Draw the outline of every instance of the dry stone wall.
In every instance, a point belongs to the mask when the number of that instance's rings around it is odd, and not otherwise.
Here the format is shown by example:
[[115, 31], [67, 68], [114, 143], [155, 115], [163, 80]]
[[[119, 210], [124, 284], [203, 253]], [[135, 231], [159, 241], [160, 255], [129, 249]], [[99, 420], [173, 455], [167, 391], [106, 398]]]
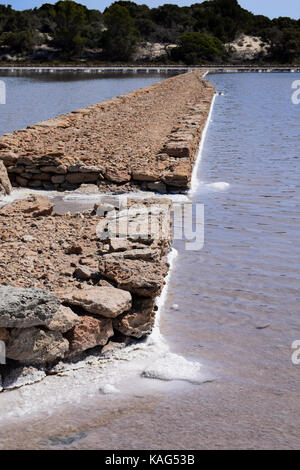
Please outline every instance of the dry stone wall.
[[202, 77], [202, 72], [192, 72], [168, 79], [146, 88], [61, 116], [3, 136], [0, 140], [0, 158], [6, 167], [13, 185], [22, 187], [65, 190], [72, 190], [83, 184], [97, 184], [100, 190], [115, 189], [142, 189], [166, 193], [170, 191], [185, 191], [189, 186], [192, 169], [203, 127], [206, 121], [214, 91], [214, 87]]

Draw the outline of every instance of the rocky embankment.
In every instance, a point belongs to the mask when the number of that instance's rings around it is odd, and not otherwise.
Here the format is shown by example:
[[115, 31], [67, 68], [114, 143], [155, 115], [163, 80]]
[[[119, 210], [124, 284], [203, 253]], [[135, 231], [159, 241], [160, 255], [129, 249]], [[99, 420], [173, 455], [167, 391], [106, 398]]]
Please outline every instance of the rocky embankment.
[[95, 350], [101, 354], [121, 345], [144, 337], [151, 332], [155, 320], [156, 298], [160, 295], [168, 269], [167, 255], [171, 245], [170, 200], [164, 199], [128, 200], [120, 204], [116, 197], [86, 213], [57, 215], [49, 198], [29, 198], [9, 204], [0, 209], [1, 241], [0, 264], [1, 279], [0, 294], [0, 341], [5, 342], [7, 365], [0, 365], [1, 389], [8, 389], [38, 380], [55, 371], [59, 361], [74, 361], [86, 351]]
[[203, 73], [199, 71], [176, 76], [146, 88], [61, 116], [3, 136], [0, 140], [0, 158], [6, 167], [12, 184], [23, 187], [62, 190], [72, 190], [83, 184], [95, 184], [102, 190], [131, 190], [142, 189], [156, 191], [162, 193], [184, 191], [189, 187], [192, 169], [203, 127], [206, 121], [215, 88], [202, 77]]
[[[29, 197], [0, 207], [0, 277], [0, 364], [3, 359], [3, 344], [7, 363], [0, 365], [0, 389], [9, 389], [39, 380], [62, 369], [65, 363], [76, 362], [90, 350], [104, 356], [113, 349], [145, 337], [152, 331], [157, 307], [157, 298], [161, 293], [169, 269], [167, 258], [171, 244], [171, 202], [167, 199], [122, 199], [108, 195], [106, 201], [86, 212], [60, 214], [49, 198]], [[85, 192], [91, 183], [93, 191], [118, 191], [142, 189], [164, 193], [188, 189], [199, 142], [209, 111], [214, 89], [203, 77], [199, 71], [167, 79], [160, 83], [108, 101], [3, 136], [0, 140], [0, 193], [6, 195], [11, 192], [11, 185], [32, 188], [67, 190], [79, 189]]]

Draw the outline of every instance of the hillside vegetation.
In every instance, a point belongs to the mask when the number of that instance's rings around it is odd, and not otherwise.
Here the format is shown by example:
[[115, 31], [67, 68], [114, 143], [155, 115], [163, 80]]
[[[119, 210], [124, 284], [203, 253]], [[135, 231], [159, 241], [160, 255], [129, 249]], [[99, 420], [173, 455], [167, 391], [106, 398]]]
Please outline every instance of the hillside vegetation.
[[54, 5], [47, 4], [31, 10], [15, 11], [9, 6], [0, 5], [0, 60], [5, 61], [55, 62], [64, 61], [114, 62], [125, 63], [137, 61], [192, 64], [233, 62], [238, 63], [300, 63], [300, 20], [282, 17], [273, 20], [261, 15], [255, 15], [240, 7], [237, 0], [210, 0], [184, 7], [168, 4], [152, 9], [145, 5], [138, 5], [130, 1], [117, 1], [103, 12], [91, 10], [73, 1], [59, 1]]

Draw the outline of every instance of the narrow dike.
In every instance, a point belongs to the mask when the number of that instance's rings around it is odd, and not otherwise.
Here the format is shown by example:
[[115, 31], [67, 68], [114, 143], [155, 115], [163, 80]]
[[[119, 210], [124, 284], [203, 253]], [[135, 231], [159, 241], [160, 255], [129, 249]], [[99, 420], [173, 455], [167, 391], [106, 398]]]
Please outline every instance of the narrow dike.
[[[74, 363], [92, 351], [105, 357], [115, 350], [147, 337], [153, 329], [157, 308], [157, 299], [161, 294], [169, 268], [167, 257], [172, 245], [171, 202], [168, 198], [124, 199], [113, 196], [106, 197], [91, 210], [82, 213], [59, 215], [50, 198], [32, 196], [3, 206], [0, 210], [1, 240], [0, 265], [0, 344], [5, 344], [7, 364], [0, 365], [0, 389], [6, 390], [37, 381], [62, 369], [64, 363]], [[215, 90], [197, 71], [169, 79], [163, 82], [129, 94], [5, 136], [0, 139], [0, 191], [5, 194], [11, 193], [11, 184], [35, 188], [73, 190], [81, 185], [80, 191], [100, 192], [108, 189], [113, 192], [146, 189], [162, 193], [188, 190], [199, 143]], [[117, 139], [111, 138], [110, 154], [100, 152], [103, 138], [107, 139], [109, 131]], [[172, 97], [169, 118], [161, 101], [168, 102]], [[92, 130], [95, 134], [93, 152], [88, 144]], [[135, 152], [146, 157], [134, 157]], [[72, 151], [67, 142], [73, 143]]]

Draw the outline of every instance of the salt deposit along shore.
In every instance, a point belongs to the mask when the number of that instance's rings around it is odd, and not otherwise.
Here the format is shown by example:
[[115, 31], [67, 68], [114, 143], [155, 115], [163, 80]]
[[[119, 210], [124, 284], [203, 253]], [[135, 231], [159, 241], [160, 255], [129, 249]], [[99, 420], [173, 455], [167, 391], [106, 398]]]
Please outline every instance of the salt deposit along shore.
[[[7, 365], [0, 365], [1, 389], [11, 389], [61, 371], [61, 361], [76, 362], [87, 351], [95, 351], [104, 355], [149, 335], [153, 329], [158, 298], [163, 288], [169, 267], [167, 256], [170, 252], [172, 240], [170, 219], [171, 201], [166, 198], [127, 199], [126, 206], [120, 205], [118, 198], [110, 196], [91, 210], [74, 214], [58, 214], [50, 198], [33, 196], [6, 204], [0, 209], [1, 241], [0, 266], [1, 281], [0, 292], [0, 340], [6, 344]], [[81, 186], [80, 191], [109, 192], [135, 191], [142, 189], [163, 193], [187, 190], [190, 185], [192, 170], [203, 128], [207, 119], [215, 89], [197, 72], [178, 76], [118, 98], [86, 108], [2, 137], [0, 141], [0, 191], [8, 195], [14, 186], [60, 190], [74, 190]], [[157, 229], [145, 238], [136, 234], [132, 228], [148, 226], [149, 219]], [[114, 234], [115, 219], [130, 229], [128, 234]]]

